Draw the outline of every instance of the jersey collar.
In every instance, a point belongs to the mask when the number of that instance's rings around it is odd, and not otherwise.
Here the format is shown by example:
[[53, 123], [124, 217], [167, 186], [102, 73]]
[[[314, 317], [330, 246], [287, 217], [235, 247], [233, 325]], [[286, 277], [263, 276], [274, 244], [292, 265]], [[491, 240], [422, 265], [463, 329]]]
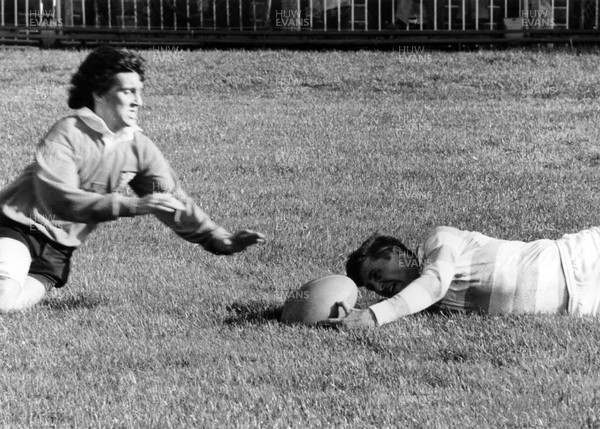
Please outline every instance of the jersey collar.
[[141, 130], [141, 128], [137, 126], [126, 127], [116, 133], [112, 132], [108, 127], [102, 118], [100, 118], [97, 114], [87, 107], [83, 107], [75, 111], [75, 113], [88, 127], [102, 135], [102, 139], [107, 146], [110, 146], [119, 142], [132, 140], [134, 133]]

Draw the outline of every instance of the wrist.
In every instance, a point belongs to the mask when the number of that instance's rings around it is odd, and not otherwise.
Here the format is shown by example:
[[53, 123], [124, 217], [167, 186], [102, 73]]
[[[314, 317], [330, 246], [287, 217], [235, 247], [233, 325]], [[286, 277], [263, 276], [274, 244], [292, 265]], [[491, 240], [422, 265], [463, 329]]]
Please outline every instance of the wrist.
[[129, 217], [134, 216], [139, 213], [138, 203], [139, 199], [134, 197], [129, 197], [117, 193], [111, 194], [112, 204], [113, 218], [124, 217]]
[[379, 323], [376, 311], [374, 311], [372, 307], [369, 307], [367, 308], [370, 319], [372, 322], [374, 326], [378, 327], [382, 325], [383, 324]]
[[216, 255], [228, 255], [233, 253], [227, 249], [225, 242], [226, 238], [217, 236], [218, 237], [212, 237], [207, 243], [205, 249], [212, 253]]

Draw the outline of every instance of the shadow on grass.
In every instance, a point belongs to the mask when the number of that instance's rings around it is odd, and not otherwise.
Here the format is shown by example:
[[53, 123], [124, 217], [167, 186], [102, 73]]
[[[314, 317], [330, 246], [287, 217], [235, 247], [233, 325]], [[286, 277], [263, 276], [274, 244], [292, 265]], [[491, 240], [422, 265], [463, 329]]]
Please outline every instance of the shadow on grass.
[[[274, 321], [280, 322], [281, 314], [282, 316], [283, 306], [261, 301], [252, 301], [248, 302], [234, 302], [226, 307], [230, 315], [224, 321], [225, 324], [236, 326], [243, 325], [257, 325], [270, 323]], [[312, 325], [310, 326], [315, 329], [336, 330], [340, 329], [338, 325], [330, 325], [325, 323]], [[283, 324], [290, 326], [292, 325], [281, 322]], [[300, 324], [291, 324], [294, 325], [302, 325]]]
[[80, 309], [89, 309], [108, 304], [108, 299], [97, 296], [75, 295], [71, 295], [64, 297], [54, 297], [45, 299], [40, 305], [52, 310], [61, 311]]
[[245, 302], [234, 302], [226, 307], [230, 315], [223, 321], [227, 324], [232, 325], [264, 324], [279, 320], [282, 312], [282, 306], [280, 305], [262, 301], [247, 301]]

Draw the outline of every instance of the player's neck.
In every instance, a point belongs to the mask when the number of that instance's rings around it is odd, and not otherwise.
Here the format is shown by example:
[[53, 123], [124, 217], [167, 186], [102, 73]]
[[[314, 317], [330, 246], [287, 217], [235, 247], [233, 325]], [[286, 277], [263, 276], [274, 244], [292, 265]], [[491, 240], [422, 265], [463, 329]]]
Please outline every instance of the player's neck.
[[103, 120], [107, 127], [112, 133], [117, 134], [121, 131], [128, 126], [114, 116], [115, 115], [113, 111], [109, 109], [104, 109], [100, 106], [96, 106], [94, 113], [101, 119]]

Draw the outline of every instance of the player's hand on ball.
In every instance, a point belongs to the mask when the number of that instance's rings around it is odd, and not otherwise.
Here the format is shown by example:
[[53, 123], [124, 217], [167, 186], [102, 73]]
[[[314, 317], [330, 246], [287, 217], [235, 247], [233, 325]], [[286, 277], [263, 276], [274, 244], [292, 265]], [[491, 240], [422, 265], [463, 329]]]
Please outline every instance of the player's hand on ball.
[[244, 250], [249, 246], [265, 242], [265, 236], [261, 233], [250, 230], [240, 230], [229, 236], [221, 238], [213, 238], [211, 245], [213, 252], [221, 254], [230, 254], [240, 252]]
[[376, 327], [377, 325], [374, 313], [369, 309], [363, 309], [351, 308], [344, 302], [335, 303], [340, 307], [341, 307], [346, 315], [345, 317], [334, 318], [328, 319], [317, 324], [328, 327], [354, 328]]
[[170, 194], [166, 193], [153, 193], [138, 199], [135, 213], [143, 215], [164, 212], [174, 212], [177, 210], [185, 210], [185, 205]]

